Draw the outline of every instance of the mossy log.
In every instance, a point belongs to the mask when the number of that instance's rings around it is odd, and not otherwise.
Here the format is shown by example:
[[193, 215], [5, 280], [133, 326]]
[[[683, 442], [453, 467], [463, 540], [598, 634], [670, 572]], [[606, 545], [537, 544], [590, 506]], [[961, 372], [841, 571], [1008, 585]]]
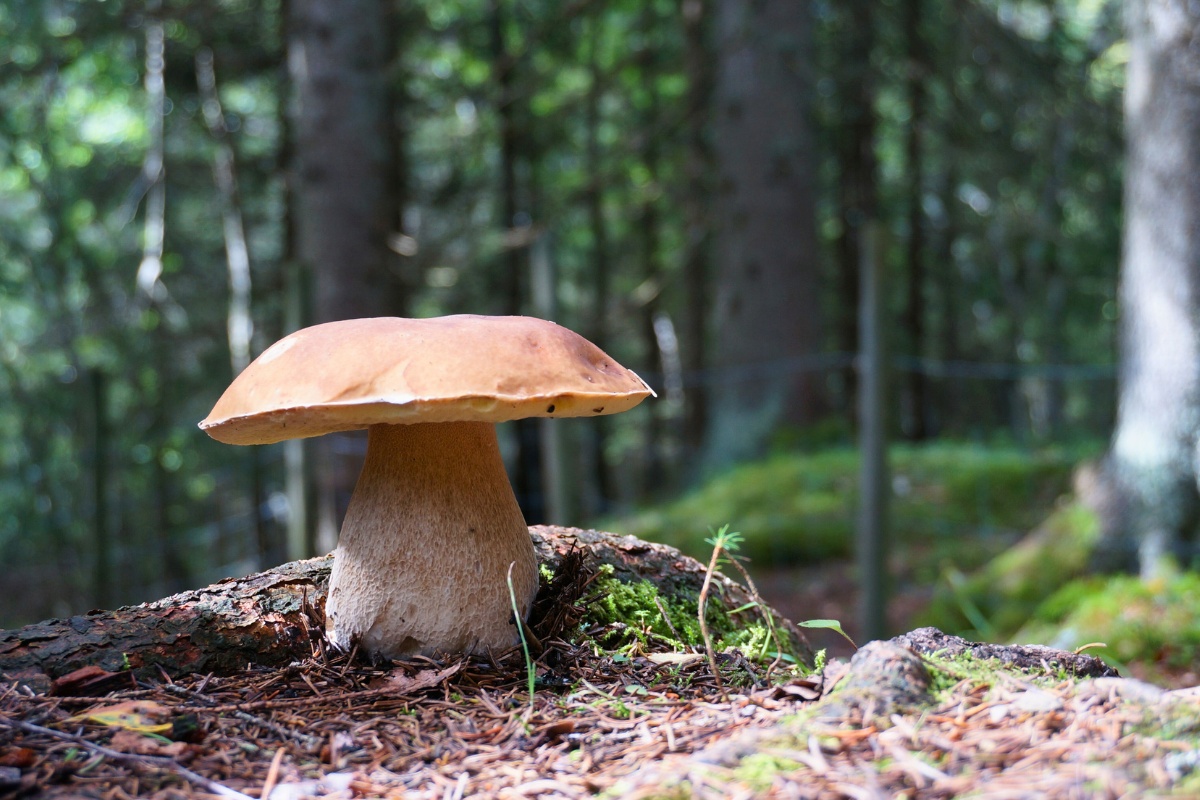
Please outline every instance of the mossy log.
[[[37, 691], [50, 691], [54, 680], [85, 668], [135, 677], [197, 673], [229, 674], [251, 664], [273, 666], [310, 657], [321, 644], [323, 614], [332, 555], [290, 563], [265, 571], [143, 604], [44, 622], [0, 632], [0, 677], [5, 683], [17, 681]], [[604, 532], [547, 526], [530, 527], [539, 562], [554, 571], [570, 551], [581, 551], [592, 568], [610, 564], [614, 577], [628, 584], [643, 580], [653, 583], [664, 598], [694, 603], [703, 581], [706, 566], [670, 547]], [[745, 588], [718, 574], [711, 599], [730, 611], [752, 600]], [[782, 631], [804, 658], [808, 653], [803, 634], [776, 613]]]

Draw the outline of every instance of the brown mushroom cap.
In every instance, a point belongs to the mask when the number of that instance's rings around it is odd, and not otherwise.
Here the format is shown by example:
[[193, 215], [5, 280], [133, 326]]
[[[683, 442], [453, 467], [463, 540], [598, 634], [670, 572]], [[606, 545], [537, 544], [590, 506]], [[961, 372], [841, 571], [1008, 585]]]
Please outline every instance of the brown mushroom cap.
[[428, 319], [372, 318], [325, 323], [297, 331], [268, 348], [233, 381], [200, 427], [216, 440], [232, 444], [263, 444], [385, 424], [462, 421], [498, 422], [533, 416], [570, 417], [618, 413], [636, 405], [653, 392], [634, 372], [627, 370], [586, 339], [554, 323], [534, 318], [461, 315]]

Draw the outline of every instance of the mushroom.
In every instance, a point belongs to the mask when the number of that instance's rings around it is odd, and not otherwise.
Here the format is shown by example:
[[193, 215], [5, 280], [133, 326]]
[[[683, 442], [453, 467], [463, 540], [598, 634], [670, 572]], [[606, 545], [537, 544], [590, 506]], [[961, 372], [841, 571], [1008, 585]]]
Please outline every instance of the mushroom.
[[369, 429], [366, 458], [341, 529], [331, 574], [326, 610], [328, 640], [343, 651], [357, 646], [376, 657], [391, 658], [442, 653], [477, 653], [509, 647], [517, 642], [508, 577], [523, 620], [538, 587], [538, 569], [530, 535], [504, 470], [494, 423], [528, 417], [570, 417], [620, 413], [653, 393], [643, 381], [584, 338], [551, 322], [533, 318], [462, 315], [428, 319], [372, 318], [325, 323], [297, 331], [269, 347], [234, 380], [199, 427], [213, 438], [229, 444], [262, 444], [364, 428]]

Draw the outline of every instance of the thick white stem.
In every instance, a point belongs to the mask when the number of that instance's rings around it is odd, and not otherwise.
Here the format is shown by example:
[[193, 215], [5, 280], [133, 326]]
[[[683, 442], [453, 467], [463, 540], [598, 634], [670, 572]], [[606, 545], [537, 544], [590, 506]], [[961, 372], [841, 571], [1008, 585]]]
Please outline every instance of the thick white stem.
[[326, 612], [328, 640], [345, 650], [356, 644], [367, 653], [390, 658], [506, 649], [519, 639], [513, 620], [506, 572], [513, 562], [513, 584], [522, 617], [527, 614], [538, 585], [537, 563], [529, 533], [505, 472], [494, 429], [491, 423], [458, 422], [371, 426], [366, 459], [342, 527], [331, 576]]

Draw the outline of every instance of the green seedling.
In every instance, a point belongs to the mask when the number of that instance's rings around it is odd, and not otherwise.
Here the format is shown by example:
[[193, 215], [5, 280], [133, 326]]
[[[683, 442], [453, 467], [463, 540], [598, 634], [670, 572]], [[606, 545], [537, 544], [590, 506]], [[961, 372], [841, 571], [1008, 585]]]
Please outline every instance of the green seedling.
[[516, 562], [510, 564], [507, 574], [507, 580], [514, 619], [516, 623], [520, 638], [527, 670], [527, 679], [530, 710], [534, 708], [536, 677], [536, 666], [531, 656], [520, 613], [513, 583], [512, 572]]

